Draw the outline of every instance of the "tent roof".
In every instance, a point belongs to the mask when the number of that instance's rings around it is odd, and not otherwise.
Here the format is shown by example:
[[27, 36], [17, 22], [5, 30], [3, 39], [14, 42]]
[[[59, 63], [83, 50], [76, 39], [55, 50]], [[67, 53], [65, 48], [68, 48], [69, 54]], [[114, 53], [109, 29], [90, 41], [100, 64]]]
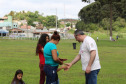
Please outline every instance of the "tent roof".
[[0, 28], [0, 33], [9, 33], [9, 31], [1, 29]]

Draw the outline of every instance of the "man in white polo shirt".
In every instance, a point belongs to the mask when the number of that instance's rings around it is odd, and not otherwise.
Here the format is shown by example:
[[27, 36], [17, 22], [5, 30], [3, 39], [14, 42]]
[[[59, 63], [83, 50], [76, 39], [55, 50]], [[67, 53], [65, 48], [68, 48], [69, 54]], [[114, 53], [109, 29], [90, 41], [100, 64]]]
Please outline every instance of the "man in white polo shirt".
[[67, 71], [73, 64], [74, 64], [80, 60], [81, 59], [82, 66], [82, 70], [86, 71], [85, 72], [86, 83], [84, 84], [97, 84], [97, 76], [101, 67], [99, 59], [97, 46], [95, 40], [89, 36], [84, 35], [84, 33], [82, 31], [78, 30], [77, 29], [74, 33], [75, 38], [78, 42], [82, 42], [82, 44], [81, 44], [79, 53], [74, 59], [71, 63], [66, 63], [66, 64], [68, 67]]

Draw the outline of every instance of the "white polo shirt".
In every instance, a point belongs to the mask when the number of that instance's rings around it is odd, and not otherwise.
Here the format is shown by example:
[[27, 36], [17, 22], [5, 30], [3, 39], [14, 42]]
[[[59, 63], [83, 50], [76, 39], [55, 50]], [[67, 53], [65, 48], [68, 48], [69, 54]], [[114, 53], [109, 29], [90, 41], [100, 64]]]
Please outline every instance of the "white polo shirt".
[[95, 50], [96, 50], [96, 56], [94, 61], [91, 67], [91, 71], [96, 70], [101, 68], [101, 67], [99, 59], [97, 46], [95, 40], [89, 36], [86, 36], [82, 44], [81, 44], [79, 53], [81, 56], [82, 70], [86, 71], [86, 68], [90, 59], [90, 51]]

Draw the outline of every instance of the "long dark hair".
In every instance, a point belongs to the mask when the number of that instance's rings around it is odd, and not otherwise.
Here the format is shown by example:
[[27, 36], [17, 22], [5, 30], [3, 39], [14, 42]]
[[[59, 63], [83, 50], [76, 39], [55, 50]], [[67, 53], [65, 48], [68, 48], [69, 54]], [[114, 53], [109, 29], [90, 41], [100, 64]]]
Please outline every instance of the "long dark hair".
[[21, 82], [21, 84], [25, 84], [24, 83], [22, 79], [20, 80], [17, 79], [17, 75], [20, 74], [24, 75], [23, 74], [23, 71], [19, 69], [20, 70], [17, 70], [13, 79], [11, 83], [11, 84], [15, 84], [14, 83], [15, 80], [16, 84], [20, 84], [18, 83]]
[[46, 43], [46, 37], [48, 36], [49, 39], [49, 35], [47, 34], [42, 34], [38, 41], [36, 48], [36, 55], [38, 55], [38, 54], [40, 50], [39, 51], [40, 47], [40, 46], [44, 47]]
[[55, 30], [52, 36], [51, 37], [51, 41], [52, 39], [56, 40], [60, 40], [60, 36], [58, 32], [56, 31]]

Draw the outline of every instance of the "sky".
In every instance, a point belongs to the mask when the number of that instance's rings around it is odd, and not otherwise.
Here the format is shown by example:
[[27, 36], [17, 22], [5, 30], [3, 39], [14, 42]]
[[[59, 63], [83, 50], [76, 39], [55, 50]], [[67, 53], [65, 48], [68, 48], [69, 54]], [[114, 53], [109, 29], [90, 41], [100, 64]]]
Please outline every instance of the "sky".
[[24, 10], [25, 11], [30, 11], [32, 12], [39, 11], [39, 14], [43, 14], [43, 16], [52, 15], [57, 15], [58, 17], [58, 19], [69, 18], [74, 19], [78, 19], [78, 14], [79, 12], [83, 7], [88, 5], [89, 4], [81, 1], [83, 0], [0, 0], [0, 17], [4, 17], [4, 15], [9, 14], [10, 11], [14, 11], [19, 12]]

